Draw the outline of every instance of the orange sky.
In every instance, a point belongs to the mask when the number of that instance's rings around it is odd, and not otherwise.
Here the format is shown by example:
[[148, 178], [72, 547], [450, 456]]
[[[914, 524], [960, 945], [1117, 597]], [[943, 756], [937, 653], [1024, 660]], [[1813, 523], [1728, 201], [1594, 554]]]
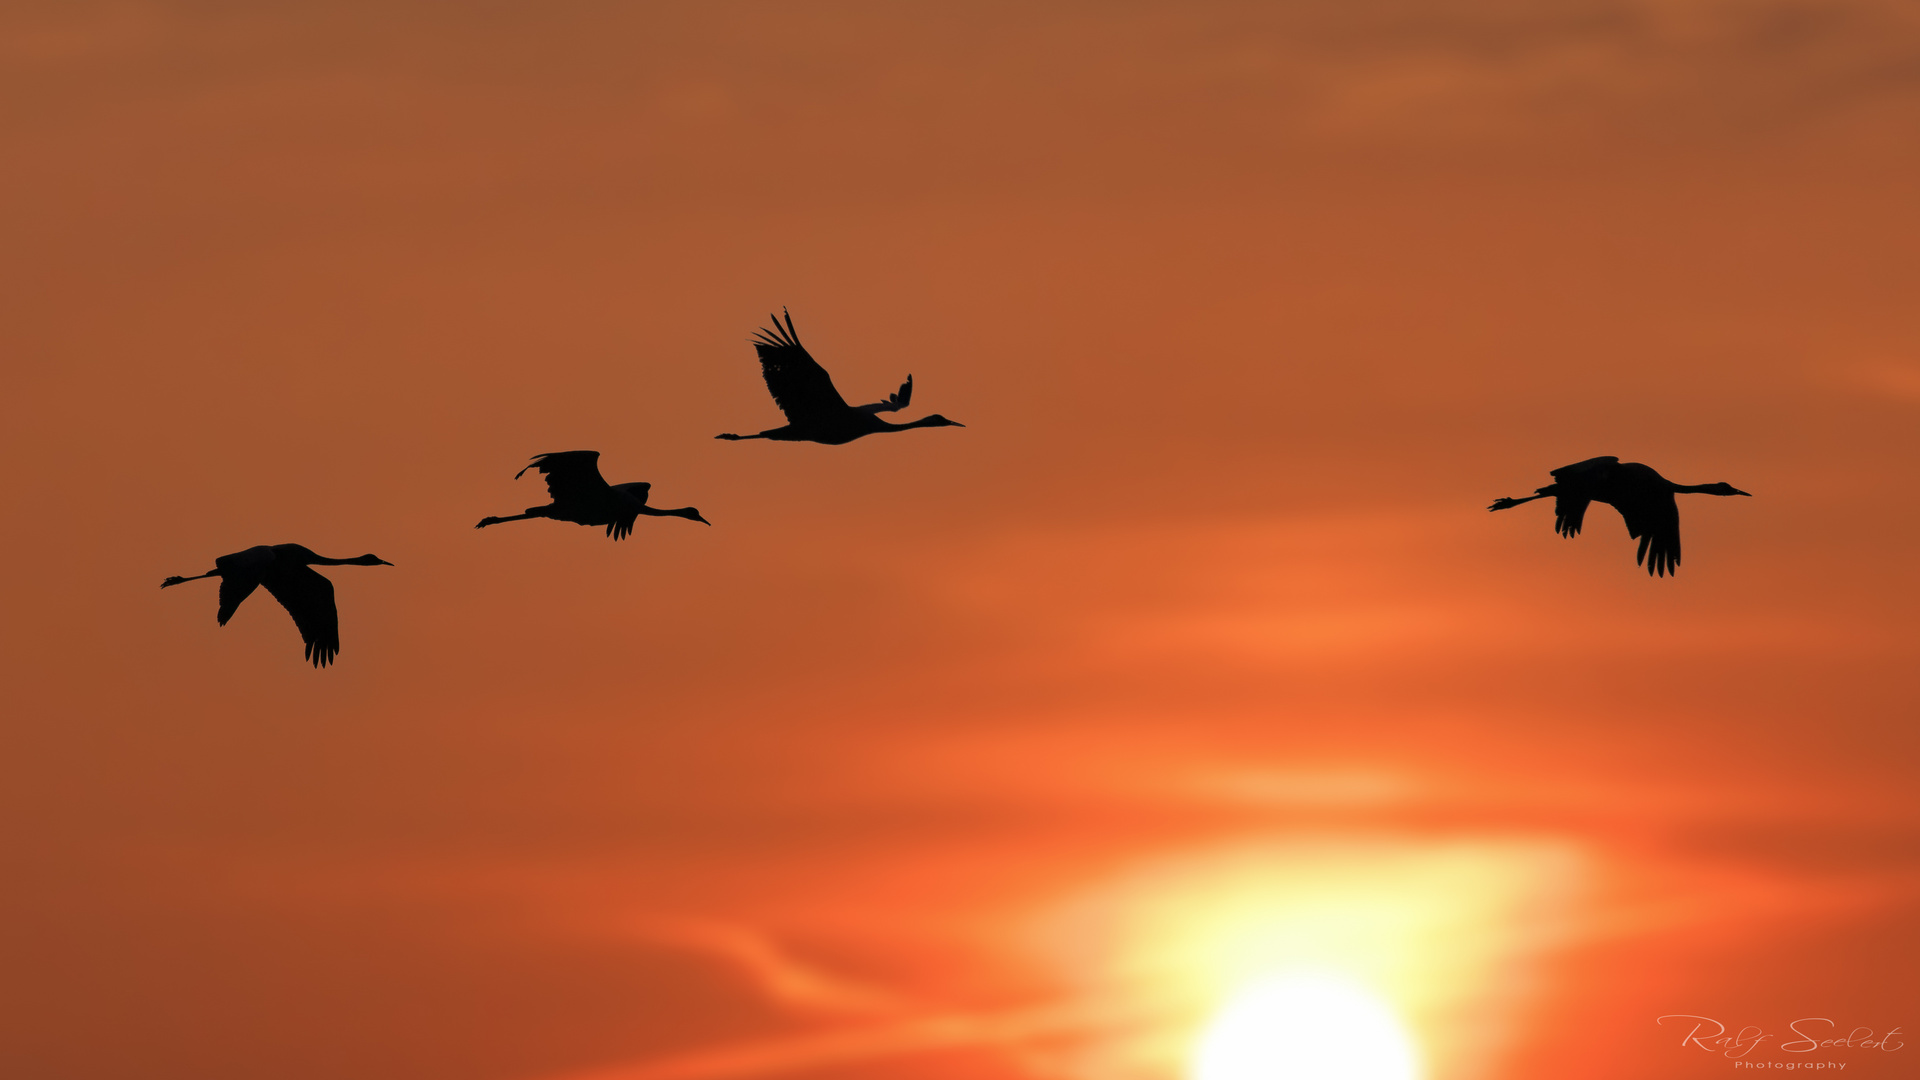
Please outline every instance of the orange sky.
[[[0, 17], [7, 199], [0, 200], [0, 438], [15, 469], [4, 544], [0, 1073], [43, 1078], [470, 1080], [1184, 1080], [1174, 1056], [1248, 965], [1326, 954], [1395, 994], [1440, 1080], [1695, 1078], [1730, 1068], [1654, 1018], [1684, 1012], [1779, 1031], [1799, 1016], [1920, 1031], [1915, 709], [1920, 526], [1905, 473], [1920, 444], [1920, 20], [1893, 0], [1585, 0], [1572, 4], [1312, 2], [1173, 4], [13, 4]], [[746, 339], [781, 304], [850, 400], [875, 400], [913, 373], [915, 406], [968, 424], [829, 447], [711, 440], [778, 424]], [[1543, 506], [1482, 511], [1597, 453], [1649, 462], [1679, 482], [1731, 481], [1754, 499], [1687, 498], [1683, 572], [1650, 581], [1610, 510], [1566, 543]], [[344, 651], [320, 673], [264, 594], [217, 629], [213, 586], [154, 587], [246, 545], [288, 542], [397, 564], [336, 569]], [[646, 519], [629, 542], [550, 522], [470, 526], [545, 501], [525, 458], [574, 447], [715, 525]], [[1850, 1048], [1846, 1076], [1907, 1076], [1906, 1055]]]

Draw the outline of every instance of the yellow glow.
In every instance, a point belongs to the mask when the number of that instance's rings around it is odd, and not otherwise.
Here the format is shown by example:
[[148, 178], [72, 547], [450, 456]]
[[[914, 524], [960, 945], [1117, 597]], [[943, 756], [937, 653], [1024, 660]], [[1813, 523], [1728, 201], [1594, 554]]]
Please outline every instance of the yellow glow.
[[1297, 973], [1259, 980], [1238, 991], [1212, 1019], [1196, 1045], [1190, 1074], [1193, 1080], [1418, 1080], [1420, 1070], [1410, 1035], [1393, 1011], [1380, 997], [1348, 979], [1321, 973]]
[[1233, 1031], [1252, 1030], [1241, 1011], [1241, 995], [1279, 979], [1309, 973], [1364, 991], [1387, 1014], [1423, 1077], [1446, 1080], [1477, 1075], [1496, 1059], [1539, 991], [1536, 960], [1572, 933], [1589, 868], [1580, 851], [1560, 842], [1500, 837], [1444, 839], [1346, 833], [1293, 836], [1226, 846], [1141, 864], [1052, 911], [1038, 930], [1062, 967], [1085, 991], [1135, 1015], [1162, 1016], [1165, 1021], [1130, 1025], [1081, 1050], [1063, 1073], [1080, 1078], [1182, 1075], [1198, 1080], [1226, 1080], [1241, 1075], [1271, 1080], [1319, 1074], [1198, 1072], [1194, 1047], [1235, 1017]]

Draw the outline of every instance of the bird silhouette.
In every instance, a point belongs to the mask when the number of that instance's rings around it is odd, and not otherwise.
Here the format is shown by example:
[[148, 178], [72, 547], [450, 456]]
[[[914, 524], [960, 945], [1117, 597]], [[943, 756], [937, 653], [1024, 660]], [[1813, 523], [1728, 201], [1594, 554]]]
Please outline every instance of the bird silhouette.
[[1630, 536], [1639, 539], [1637, 562], [1644, 565], [1650, 575], [1666, 576], [1676, 573], [1681, 555], [1677, 493], [1697, 493], [1721, 496], [1751, 495], [1724, 482], [1695, 485], [1673, 484], [1648, 465], [1622, 462], [1615, 456], [1601, 456], [1550, 471], [1555, 482], [1524, 498], [1502, 497], [1489, 506], [1489, 511], [1499, 511], [1552, 495], [1555, 499], [1555, 531], [1568, 539], [1580, 533], [1587, 507], [1594, 501], [1611, 505], [1622, 515]]
[[680, 517], [710, 525], [695, 508], [658, 509], [647, 506], [650, 483], [639, 482], [608, 485], [597, 468], [598, 451], [580, 450], [535, 455], [530, 464], [514, 475], [516, 480], [530, 468], [543, 473], [552, 503], [527, 509], [524, 513], [506, 517], [489, 516], [477, 522], [476, 529], [517, 519], [544, 518], [590, 526], [605, 526], [607, 535], [617, 541], [629, 536], [639, 515]]
[[766, 439], [781, 441], [809, 441], [838, 446], [870, 434], [919, 428], [963, 425], [935, 413], [909, 423], [897, 424], [881, 419], [878, 413], [898, 411], [909, 404], [913, 388], [912, 375], [885, 401], [850, 407], [834, 386], [828, 373], [816, 362], [798, 340], [789, 313], [783, 328], [779, 318], [770, 316], [774, 327], [760, 330], [753, 339], [767, 387], [789, 424], [749, 435], [722, 434], [715, 437], [722, 440]]
[[221, 577], [217, 622], [224, 627], [243, 601], [263, 584], [293, 618], [305, 644], [305, 656], [317, 669], [331, 664], [340, 649], [337, 610], [331, 581], [310, 568], [314, 565], [393, 565], [372, 554], [351, 558], [328, 558], [297, 544], [260, 545], [216, 558], [216, 569], [193, 577], [170, 576], [160, 584], [164, 588], [207, 577]]

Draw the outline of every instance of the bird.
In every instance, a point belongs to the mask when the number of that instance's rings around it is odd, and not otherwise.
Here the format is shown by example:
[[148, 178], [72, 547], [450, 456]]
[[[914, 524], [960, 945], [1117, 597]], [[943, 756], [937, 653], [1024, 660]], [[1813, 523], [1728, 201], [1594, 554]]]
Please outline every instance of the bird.
[[772, 329], [761, 329], [752, 340], [761, 364], [762, 375], [776, 404], [786, 416], [789, 424], [748, 435], [720, 434], [715, 438], [732, 441], [761, 438], [778, 441], [807, 441], [839, 446], [870, 434], [927, 427], [966, 426], [936, 413], [908, 423], [897, 424], [881, 419], [878, 413], [898, 411], [909, 404], [913, 388], [912, 375], [886, 400], [859, 406], [849, 406], [834, 386], [828, 372], [817, 363], [799, 341], [790, 316], [783, 307], [786, 318], [784, 328], [779, 317], [770, 316]]
[[340, 650], [338, 619], [332, 582], [312, 569], [311, 565], [394, 565], [372, 554], [349, 558], [325, 558], [300, 544], [258, 545], [215, 559], [215, 569], [193, 577], [171, 576], [161, 582], [162, 589], [207, 577], [221, 577], [217, 622], [224, 627], [243, 601], [262, 584], [290, 614], [305, 643], [305, 657], [317, 669], [331, 664]]
[[607, 535], [617, 541], [629, 536], [639, 515], [680, 517], [710, 525], [695, 507], [657, 509], [646, 505], [651, 484], [643, 482], [608, 485], [597, 468], [598, 451], [578, 450], [534, 455], [531, 463], [515, 474], [515, 480], [532, 468], [544, 475], [552, 503], [527, 509], [524, 513], [505, 517], [489, 516], [477, 522], [476, 529], [505, 522], [533, 518], [546, 518], [589, 526], [605, 526]]
[[1570, 539], [1580, 532], [1589, 503], [1600, 502], [1613, 506], [1624, 518], [1630, 537], [1639, 539], [1637, 563], [1645, 566], [1650, 576], [1675, 575], [1681, 556], [1677, 493], [1696, 493], [1720, 496], [1751, 496], [1725, 482], [1694, 485], [1673, 484], [1648, 465], [1621, 461], [1615, 456], [1600, 456], [1550, 471], [1555, 481], [1525, 498], [1502, 497], [1488, 507], [1489, 511], [1499, 511], [1552, 495], [1555, 499], [1555, 532]]

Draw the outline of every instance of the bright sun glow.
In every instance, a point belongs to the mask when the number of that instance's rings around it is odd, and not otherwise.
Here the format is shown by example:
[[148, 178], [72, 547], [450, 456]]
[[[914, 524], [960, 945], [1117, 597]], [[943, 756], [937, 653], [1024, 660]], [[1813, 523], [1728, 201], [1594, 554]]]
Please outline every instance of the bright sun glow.
[[1529, 999], [1538, 993], [1537, 961], [1578, 927], [1586, 855], [1561, 842], [1502, 837], [1431, 839], [1421, 837], [1353, 833], [1300, 835], [1230, 844], [1140, 863], [1051, 910], [1036, 930], [1058, 961], [1091, 998], [1111, 1003], [1116, 1018], [1108, 1035], [1079, 1047], [1060, 1073], [1081, 1080], [1181, 1077], [1187, 1080], [1456, 1080], [1483, 1074], [1509, 1043]]
[[1240, 990], [1213, 1018], [1196, 1045], [1191, 1072], [1192, 1080], [1418, 1080], [1419, 1068], [1410, 1035], [1389, 1006], [1369, 990], [1337, 976], [1304, 973], [1263, 979]]

